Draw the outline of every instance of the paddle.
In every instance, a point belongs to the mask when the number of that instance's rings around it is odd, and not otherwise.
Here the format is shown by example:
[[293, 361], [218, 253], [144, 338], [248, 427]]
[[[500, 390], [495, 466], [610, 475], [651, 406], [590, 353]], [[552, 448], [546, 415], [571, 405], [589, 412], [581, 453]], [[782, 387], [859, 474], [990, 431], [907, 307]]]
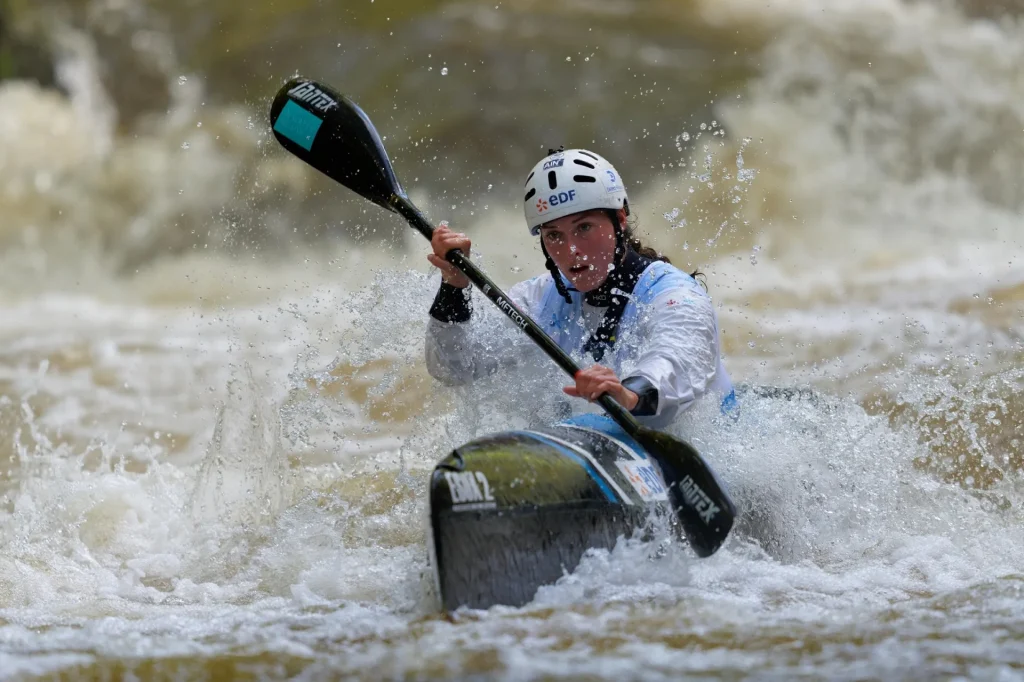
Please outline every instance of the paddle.
[[[271, 106], [271, 123], [275, 136], [284, 148], [319, 171], [380, 206], [403, 216], [411, 226], [429, 240], [435, 229], [407, 197], [396, 176], [378, 133], [365, 113], [352, 101], [324, 85], [297, 77], [284, 85]], [[670, 435], [641, 426], [629, 412], [605, 393], [597, 400], [604, 410], [658, 462], [668, 482], [671, 498], [685, 535], [696, 553], [703, 558], [712, 555], [725, 540], [734, 522], [735, 507], [710, 468], [691, 445]], [[509, 299], [507, 295], [459, 250], [452, 250], [445, 256], [491, 301], [569, 375], [574, 377], [580, 369], [567, 354]]]

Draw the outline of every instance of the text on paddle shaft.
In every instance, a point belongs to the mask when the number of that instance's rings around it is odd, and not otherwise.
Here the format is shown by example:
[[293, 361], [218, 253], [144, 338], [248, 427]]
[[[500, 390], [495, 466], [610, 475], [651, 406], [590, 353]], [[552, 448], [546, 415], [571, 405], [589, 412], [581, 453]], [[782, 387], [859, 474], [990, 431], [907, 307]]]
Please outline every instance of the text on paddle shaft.
[[445, 472], [444, 476], [448, 484], [453, 505], [480, 502], [490, 502], [494, 501], [486, 475], [481, 472]]
[[712, 502], [705, 492], [697, 485], [688, 474], [679, 484], [679, 488], [682, 493], [684, 501], [696, 510], [699, 515], [706, 525], [709, 525], [715, 516], [721, 509]]
[[511, 303], [501, 296], [497, 296], [496, 303], [501, 310], [515, 323], [522, 329], [526, 329], [527, 325], [526, 319], [513, 307]]
[[337, 102], [311, 83], [307, 82], [299, 85], [291, 89], [288, 93], [293, 99], [307, 103], [316, 109], [325, 112], [337, 106]]

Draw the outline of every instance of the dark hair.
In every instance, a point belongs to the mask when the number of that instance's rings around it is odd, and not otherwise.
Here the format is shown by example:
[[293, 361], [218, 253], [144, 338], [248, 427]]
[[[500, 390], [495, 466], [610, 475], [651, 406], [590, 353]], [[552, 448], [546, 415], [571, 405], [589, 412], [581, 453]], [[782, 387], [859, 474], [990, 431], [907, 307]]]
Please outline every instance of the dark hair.
[[[649, 259], [671, 263], [670, 259], [653, 248], [645, 245], [641, 241], [636, 235], [637, 219], [629, 215], [627, 208], [627, 218], [625, 223], [621, 227], [624, 239], [631, 248], [641, 256]], [[617, 219], [615, 211], [609, 211], [610, 215], [614, 223]]]
[[[627, 219], [626, 224], [622, 226], [623, 236], [628, 245], [641, 256], [653, 260], [662, 261], [671, 264], [670, 259], [653, 248], [645, 245], [641, 241], [636, 235], [637, 221], [636, 217], [630, 217], [627, 208]], [[706, 275], [698, 270], [696, 270], [689, 274], [693, 278], [700, 283], [703, 288], [707, 291]], [[612, 218], [615, 222], [615, 215], [612, 211]]]

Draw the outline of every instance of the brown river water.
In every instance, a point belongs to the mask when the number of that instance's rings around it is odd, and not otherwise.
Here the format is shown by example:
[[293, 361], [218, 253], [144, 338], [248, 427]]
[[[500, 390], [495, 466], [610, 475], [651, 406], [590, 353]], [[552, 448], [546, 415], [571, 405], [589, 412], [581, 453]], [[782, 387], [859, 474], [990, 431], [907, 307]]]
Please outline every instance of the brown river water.
[[[1024, 11], [1016, 2], [911, 2], [904, 0], [555, 0], [427, 1], [9, 0], [0, 17], [23, 45], [35, 45], [40, 79], [0, 79], [0, 671], [2, 679], [480, 679], [520, 680], [819, 679], [1024, 679]], [[426, 476], [440, 456], [470, 438], [526, 422], [563, 384], [527, 385], [511, 373], [459, 390], [434, 383], [423, 367], [423, 330], [438, 279], [425, 262], [426, 244], [395, 218], [318, 175], [280, 150], [267, 128], [269, 102], [295, 72], [323, 80], [359, 101], [376, 124], [413, 199], [435, 220], [448, 220], [474, 237], [474, 259], [503, 286], [541, 271], [540, 251], [524, 229], [520, 205], [523, 174], [549, 146], [585, 146], [607, 155], [624, 173], [643, 236], [686, 268], [701, 268], [719, 311], [727, 367], [737, 383], [815, 389], [818, 402], [745, 399], [741, 419], [726, 424], [701, 405], [672, 428], [696, 444], [746, 509], [775, 520], [771, 543], [737, 533], [717, 555], [701, 561], [671, 542], [622, 540], [612, 551], [596, 551], [525, 607], [438, 614], [425, 542]], [[5, 52], [0, 75], [31, 72], [21, 51]]]

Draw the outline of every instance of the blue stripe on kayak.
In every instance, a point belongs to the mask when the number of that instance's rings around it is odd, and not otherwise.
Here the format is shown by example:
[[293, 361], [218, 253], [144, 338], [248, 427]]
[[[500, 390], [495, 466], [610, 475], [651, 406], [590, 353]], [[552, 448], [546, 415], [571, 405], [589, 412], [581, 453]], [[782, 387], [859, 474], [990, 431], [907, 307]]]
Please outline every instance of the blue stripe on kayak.
[[274, 126], [275, 131], [294, 142], [310, 152], [314, 140], [323, 122], [320, 118], [309, 112], [291, 100], [288, 100], [280, 113]]
[[617, 497], [609, 485], [588, 460], [581, 457], [570, 449], [554, 441], [547, 438], [542, 434], [534, 432], [517, 432], [523, 434], [527, 434], [557, 449], [563, 454], [578, 463], [596, 483], [608, 501], [613, 502], [619, 502]]
[[634, 450], [637, 454], [647, 460], [648, 456], [644, 448], [609, 417], [605, 415], [590, 413], [585, 413], [563, 421], [562, 424], [575, 425], [592, 429], [606, 434], [622, 442]]

